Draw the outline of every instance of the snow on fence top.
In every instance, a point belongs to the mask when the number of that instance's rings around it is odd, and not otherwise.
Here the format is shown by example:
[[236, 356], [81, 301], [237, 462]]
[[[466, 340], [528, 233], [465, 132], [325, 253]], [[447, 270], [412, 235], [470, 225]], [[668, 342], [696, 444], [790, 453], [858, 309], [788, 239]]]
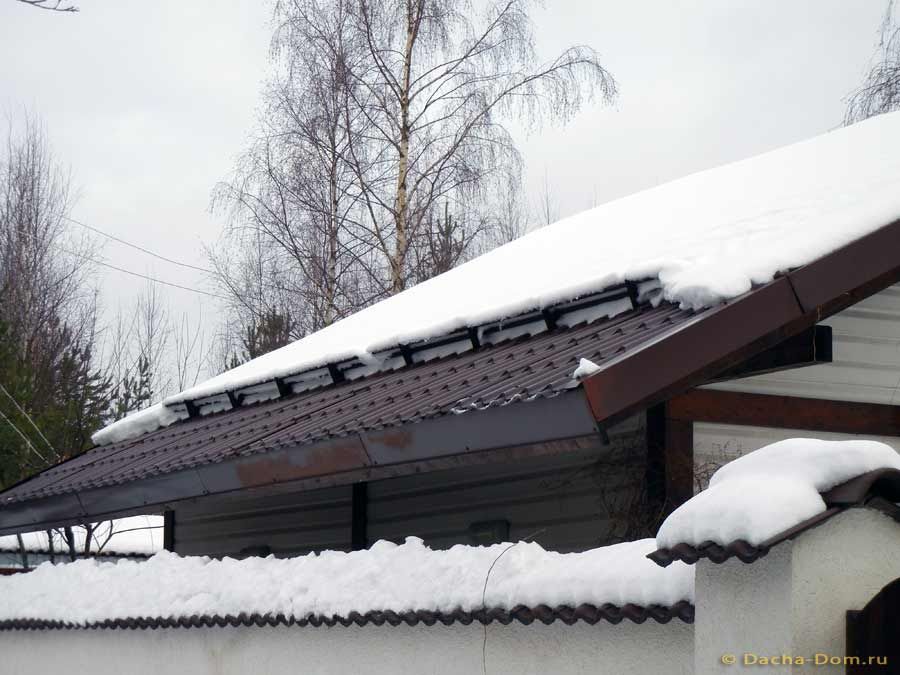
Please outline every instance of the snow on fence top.
[[299, 619], [315, 616], [341, 616], [372, 611], [472, 611], [482, 607], [508, 609], [521, 605], [571, 606], [587, 603], [599, 607], [606, 603], [668, 606], [693, 599], [693, 569], [682, 562], [663, 569], [644, 557], [656, 547], [651, 538], [578, 553], [564, 554], [546, 551], [536, 543], [502, 544], [484, 547], [458, 545], [444, 551], [432, 550], [412, 536], [401, 546], [380, 540], [369, 549], [350, 553], [327, 551], [295, 558], [212, 559], [161, 552], [144, 562], [124, 561], [100, 563], [90, 559], [57, 566], [46, 563], [27, 574], [0, 578], [0, 621], [34, 619], [85, 624], [114, 619], [145, 617], [235, 616], [244, 613], [283, 615]]
[[888, 445], [873, 441], [830, 441], [796, 438], [775, 443], [741, 457], [723, 466], [713, 475], [708, 488], [675, 510], [662, 525], [655, 540], [660, 548], [672, 548], [679, 544], [698, 546], [708, 540], [725, 546], [740, 539], [756, 545], [824, 511], [826, 507], [820, 493], [857, 476], [881, 468], [900, 468], [900, 455]]
[[[91, 539], [91, 553], [99, 555], [152, 555], [163, 549], [163, 518], [159, 516], [135, 516], [98, 523]], [[21, 535], [26, 552], [32, 553], [49, 551], [48, 533], [43, 531], [25, 533]], [[20, 548], [18, 538], [14, 535], [0, 536], [0, 552], [18, 552]], [[85, 551], [85, 528], [75, 525], [72, 529], [75, 540], [75, 550], [79, 556]], [[59, 530], [52, 531], [54, 552], [63, 556], [68, 552], [68, 546]]]
[[[563, 302], [630, 280], [659, 278], [664, 299], [696, 309], [748, 292], [752, 285], [768, 282], [776, 273], [806, 264], [900, 217], [900, 155], [894, 151], [900, 144], [900, 112], [888, 114], [739, 162], [700, 172], [566, 218], [359, 312], [309, 336], [199, 384], [164, 401], [170, 405], [199, 399], [352, 358], [372, 362], [374, 353], [397, 345], [420, 341]], [[115, 442], [170, 424], [182, 416], [160, 404], [111, 425], [94, 436], [96, 444]]]

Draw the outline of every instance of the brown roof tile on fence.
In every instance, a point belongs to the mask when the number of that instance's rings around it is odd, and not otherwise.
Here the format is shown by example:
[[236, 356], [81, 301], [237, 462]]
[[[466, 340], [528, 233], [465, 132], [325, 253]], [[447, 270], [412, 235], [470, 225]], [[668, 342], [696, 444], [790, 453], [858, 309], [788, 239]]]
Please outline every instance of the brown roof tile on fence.
[[667, 303], [655, 308], [644, 306], [611, 319], [549, 331], [530, 338], [515, 340], [304, 393], [181, 422], [136, 439], [93, 449], [0, 493], [0, 506], [128, 483], [236, 458], [265, 453], [284, 446], [295, 447], [373, 430], [384, 429], [463, 412], [506, 405], [510, 403], [554, 396], [574, 384], [571, 376], [581, 357], [602, 364], [676, 329], [695, 315]]
[[647, 607], [629, 604], [620, 607], [612, 604], [597, 606], [585, 604], [575, 607], [538, 605], [534, 607], [519, 605], [510, 610], [495, 608], [469, 611], [457, 610], [445, 613], [422, 610], [403, 612], [385, 611], [353, 612], [345, 616], [310, 616], [299, 619], [281, 614], [244, 613], [237, 615], [195, 615], [188, 617], [144, 617], [113, 619], [83, 624], [60, 621], [36, 619], [17, 619], [0, 621], [0, 631], [22, 630], [75, 629], [142, 629], [181, 628], [307, 626], [320, 627], [382, 625], [394, 626], [423, 624], [427, 626], [477, 623], [487, 625], [495, 622], [506, 625], [516, 622], [526, 625], [538, 622], [548, 625], [558, 621], [568, 625], [583, 622], [592, 625], [602, 622], [617, 624], [626, 619], [639, 624], [649, 620], [664, 624], [676, 619], [686, 623], [693, 623], [695, 612], [693, 604], [681, 601], [671, 606], [652, 605]]
[[820, 494], [826, 505], [826, 510], [803, 521], [756, 545], [743, 540], [738, 540], [724, 544], [708, 541], [696, 545], [681, 543], [669, 548], [660, 548], [646, 556], [661, 566], [667, 566], [676, 560], [692, 564], [703, 558], [719, 564], [734, 557], [746, 563], [751, 563], [764, 556], [776, 545], [793, 538], [823, 523], [839, 513], [851, 507], [866, 506], [885, 512], [896, 520], [900, 521], [900, 507], [895, 503], [900, 502], [900, 469], [879, 469], [857, 476]]

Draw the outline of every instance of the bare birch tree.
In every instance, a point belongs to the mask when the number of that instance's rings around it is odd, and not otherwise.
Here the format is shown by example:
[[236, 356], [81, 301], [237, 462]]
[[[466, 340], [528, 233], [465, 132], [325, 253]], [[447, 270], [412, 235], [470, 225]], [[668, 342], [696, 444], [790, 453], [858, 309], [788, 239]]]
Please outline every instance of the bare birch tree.
[[542, 226], [549, 225], [559, 219], [559, 206], [552, 182], [550, 178], [549, 170], [545, 167], [542, 183], [537, 198], [536, 213], [537, 211], [537, 225]]
[[103, 334], [102, 353], [111, 390], [111, 416], [116, 420], [152, 404], [156, 399], [189, 387], [197, 382], [209, 364], [210, 354], [210, 343], [204, 331], [201, 312], [183, 312], [179, 317], [173, 314], [156, 285], [149, 283], [128, 308], [120, 308]]
[[401, 292], [413, 278], [408, 261], [413, 246], [430, 244], [430, 237], [421, 235], [448, 207], [459, 222], [470, 222], [474, 241], [486, 216], [478, 208], [497, 173], [515, 174], [520, 158], [503, 120], [516, 115], [532, 122], [545, 119], [566, 120], [580, 108], [586, 98], [598, 93], [607, 101], [615, 95], [615, 79], [603, 68], [595, 51], [585, 46], [570, 47], [548, 62], [538, 63], [528, 0], [473, 2], [466, 0], [358, 0], [358, 28], [369, 52], [366, 67], [353, 72], [365, 99], [356, 101], [374, 130], [367, 168], [354, 163], [368, 214], [367, 228], [373, 244], [389, 264], [388, 292]]
[[442, 272], [522, 233], [525, 226], [521, 196], [522, 161], [504, 121], [564, 121], [595, 95], [608, 102], [615, 96], [615, 83], [592, 48], [573, 46], [547, 62], [537, 60], [529, 0], [283, 0], [276, 3], [273, 49], [275, 73], [266, 88], [259, 135], [239, 161], [235, 176], [215, 189], [214, 205], [231, 215], [225, 239], [210, 255], [220, 287], [230, 296], [230, 338], [266, 326], [287, 326], [296, 338], [327, 325], [368, 304]]
[[17, 0], [20, 2], [36, 8], [50, 11], [68, 13], [73, 13], [79, 11], [76, 6], [65, 3], [60, 0]]
[[[276, 15], [280, 22], [272, 43], [277, 69], [266, 89], [261, 133], [241, 159], [234, 179], [217, 187], [214, 203], [230, 209], [231, 220], [226, 249], [210, 252], [220, 284], [235, 300], [232, 308], [239, 318], [240, 332], [275, 315], [289, 317], [296, 337], [334, 322], [364, 304], [368, 295], [362, 275], [369, 267], [359, 263], [368, 254], [363, 241], [353, 234], [359, 191], [345, 156], [360, 132], [361, 114], [349, 111], [347, 101], [354, 83], [348, 72], [359, 51], [353, 44], [348, 3], [343, 0], [295, 0], [278, 3]], [[239, 260], [229, 259], [237, 248]]]
[[849, 98], [845, 115], [845, 124], [851, 124], [879, 114], [900, 109], [900, 27], [894, 17], [894, 0], [889, 0], [882, 21], [877, 52], [863, 83]]

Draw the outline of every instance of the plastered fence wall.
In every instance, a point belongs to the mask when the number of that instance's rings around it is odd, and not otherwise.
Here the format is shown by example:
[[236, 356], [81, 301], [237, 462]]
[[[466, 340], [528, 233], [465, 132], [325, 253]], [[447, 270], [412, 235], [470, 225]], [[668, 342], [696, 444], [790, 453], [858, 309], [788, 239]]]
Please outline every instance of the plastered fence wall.
[[[701, 559], [696, 572], [695, 674], [747, 672], [841, 674], [845, 672], [843, 664], [810, 665], [796, 662], [797, 657], [815, 660], [815, 656], [842, 657], [846, 654], [846, 610], [862, 609], [882, 588], [900, 575], [900, 526], [889, 517], [875, 510], [854, 507], [793, 540], [779, 545], [766, 556], [749, 565], [732, 558], [719, 566]], [[762, 658], [786, 656], [791, 657], [791, 662], [761, 666]], [[722, 663], [723, 655], [734, 655], [736, 664]]]
[[487, 628], [487, 642], [482, 625], [324, 628], [233, 628], [146, 630], [103, 630], [0, 633], [0, 673], [90, 673], [94, 675], [232, 675], [283, 673], [310, 675], [365, 673], [475, 675], [570, 673], [622, 675], [661, 673], [685, 674], [693, 671], [693, 627], [675, 620], [664, 626], [654, 622], [586, 625], [492, 625]]
[[[577, 673], [632, 675], [733, 673], [748, 670], [771, 673], [812, 673], [808, 666], [743, 664], [745, 655], [807, 657], [820, 653], [841, 658], [845, 653], [845, 617], [847, 609], [862, 609], [881, 588], [900, 576], [900, 525], [879, 511], [855, 507], [777, 547], [751, 565], [732, 559], [718, 565], [702, 559], [696, 567], [696, 621], [692, 626], [675, 619], [663, 626], [649, 619], [646, 623], [551, 624], [471, 625], [324, 627], [121, 630], [55, 630], [0, 633], [0, 674], [91, 673], [95, 675], [130, 673], [137, 675], [220, 675], [252, 673], [294, 674], [399, 673], [455, 675]], [[843, 666], [815, 667], [815, 673], [844, 673]], [[736, 663], [722, 662], [725, 655], [734, 655]]]

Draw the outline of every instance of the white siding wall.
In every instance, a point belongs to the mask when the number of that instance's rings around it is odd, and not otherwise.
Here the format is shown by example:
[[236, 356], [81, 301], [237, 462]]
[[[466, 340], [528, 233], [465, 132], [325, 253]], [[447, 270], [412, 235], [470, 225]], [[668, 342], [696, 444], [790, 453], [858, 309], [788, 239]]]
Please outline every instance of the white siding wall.
[[712, 385], [708, 388], [747, 392], [889, 404], [900, 404], [900, 285], [895, 285], [822, 322], [833, 329], [834, 363], [802, 368]]
[[890, 445], [900, 452], [900, 438], [893, 437], [861, 436], [813, 431], [699, 423], [694, 423], [694, 457], [695, 467], [699, 477], [714, 468], [752, 451], [781, 440], [800, 437], [830, 440], [864, 439], [881, 441]]
[[[900, 285], [895, 285], [822, 322], [833, 328], [833, 363], [801, 368], [711, 385], [710, 389], [848, 401], [900, 405]], [[852, 435], [799, 430], [696, 423], [694, 427], [694, 456], [700, 484], [712, 468], [776, 441], [797, 437], [809, 437], [833, 440], [860, 438]], [[882, 441], [900, 451], [900, 438], [864, 437]]]

